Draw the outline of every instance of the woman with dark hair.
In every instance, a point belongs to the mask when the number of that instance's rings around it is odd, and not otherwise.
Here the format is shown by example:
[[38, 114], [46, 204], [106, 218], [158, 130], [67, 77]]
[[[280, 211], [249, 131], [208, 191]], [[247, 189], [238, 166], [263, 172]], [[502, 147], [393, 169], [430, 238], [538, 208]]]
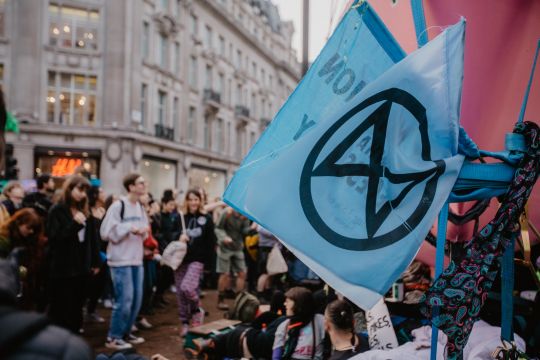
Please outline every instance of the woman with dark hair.
[[201, 325], [204, 314], [203, 310], [199, 308], [200, 280], [203, 272], [205, 260], [211, 255], [216, 243], [216, 236], [214, 230], [214, 225], [212, 217], [203, 210], [203, 200], [200, 192], [192, 188], [186, 193], [183, 210], [180, 216], [184, 216], [183, 227], [179, 240], [187, 243], [187, 252], [181, 266], [175, 271], [174, 275], [177, 292], [177, 297], [179, 309], [179, 317], [183, 324], [181, 332], [181, 337], [187, 334], [190, 324], [195, 327]]
[[96, 308], [98, 300], [103, 293], [106, 285], [109, 271], [106, 261], [106, 256], [107, 242], [102, 241], [99, 232], [103, 218], [106, 212], [104, 205], [106, 200], [105, 194], [102, 188], [98, 186], [93, 186], [88, 189], [87, 193], [89, 210], [90, 210], [87, 226], [93, 226], [100, 253], [99, 273], [90, 275], [88, 287], [88, 298], [86, 316], [87, 321], [102, 323], [106, 320], [96, 313]]
[[50, 275], [50, 289], [51, 297], [50, 302], [49, 315], [56, 324], [62, 326], [75, 333], [81, 329], [82, 321], [82, 310], [85, 297], [86, 286], [91, 273], [95, 274], [100, 270], [99, 249], [96, 228], [88, 219], [90, 215], [86, 191], [90, 188], [89, 180], [79, 175], [74, 175], [64, 183], [62, 200], [50, 209], [46, 229], [49, 241], [51, 266]]
[[285, 306], [288, 319], [280, 324], [276, 332], [273, 347], [272, 360], [289, 359], [315, 359], [319, 360], [323, 358], [323, 342], [325, 334], [324, 325], [324, 316], [315, 313], [316, 307], [312, 292], [306, 288], [300, 287], [293, 287], [285, 293]]
[[328, 360], [341, 360], [350, 358], [359, 353], [369, 350], [369, 346], [365, 340], [358, 337], [354, 331], [354, 319], [352, 306], [346, 300], [338, 299], [330, 303], [325, 310], [325, 329], [329, 336], [333, 347], [331, 356]]
[[22, 289], [22, 298], [20, 302], [20, 306], [25, 309], [31, 309], [37, 302], [41, 283], [39, 273], [43, 260], [43, 244], [38, 243], [42, 232], [42, 221], [35, 209], [26, 208], [17, 211], [9, 220], [1, 225], [0, 230], [0, 258], [6, 258], [14, 248], [20, 248], [24, 249], [20, 262], [26, 271], [20, 275], [23, 280]]

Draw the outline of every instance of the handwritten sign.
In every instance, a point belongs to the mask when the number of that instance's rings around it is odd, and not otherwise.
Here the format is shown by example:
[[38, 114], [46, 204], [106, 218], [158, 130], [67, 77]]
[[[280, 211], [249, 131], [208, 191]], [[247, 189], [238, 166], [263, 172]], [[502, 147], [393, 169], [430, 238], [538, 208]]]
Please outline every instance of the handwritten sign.
[[383, 299], [381, 299], [372, 309], [366, 312], [366, 317], [370, 349], [374, 349], [385, 350], [397, 348], [399, 345], [390, 318], [388, 309]]

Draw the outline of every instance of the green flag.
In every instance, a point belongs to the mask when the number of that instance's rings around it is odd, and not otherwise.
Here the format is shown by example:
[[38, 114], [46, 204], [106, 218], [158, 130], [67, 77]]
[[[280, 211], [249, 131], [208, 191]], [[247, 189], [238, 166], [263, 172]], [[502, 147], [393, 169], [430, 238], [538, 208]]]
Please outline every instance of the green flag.
[[19, 129], [18, 120], [9, 112], [7, 112], [7, 119], [5, 127], [5, 131], [8, 132], [20, 133], [19, 132], [20, 130]]

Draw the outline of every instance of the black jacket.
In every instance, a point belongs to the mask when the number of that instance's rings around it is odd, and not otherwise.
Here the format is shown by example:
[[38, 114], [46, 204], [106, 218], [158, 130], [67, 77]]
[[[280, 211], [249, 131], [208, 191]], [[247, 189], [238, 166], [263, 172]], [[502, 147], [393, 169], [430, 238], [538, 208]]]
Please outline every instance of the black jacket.
[[83, 243], [79, 239], [78, 233], [84, 226], [76, 222], [73, 218], [70, 210], [63, 202], [55, 205], [51, 208], [48, 216], [46, 230], [50, 247], [51, 277], [56, 278], [62, 278], [79, 276], [89, 274], [92, 267], [100, 267], [99, 252], [99, 248], [96, 219], [92, 217], [87, 218]]
[[180, 218], [179, 214], [175, 212], [171, 213], [166, 213], [162, 212], [160, 218], [160, 222], [159, 233], [154, 236], [158, 242], [160, 254], [161, 252], [162, 254], [164, 250], [171, 241], [178, 240], [181, 232], [181, 227]]
[[34, 192], [26, 195], [22, 202], [22, 207], [29, 207], [35, 209], [38, 213], [38, 214], [44, 218], [46, 218], [49, 210], [52, 205], [51, 201], [47, 195], [40, 192]]
[[190, 238], [188, 245], [187, 253], [184, 259], [184, 263], [194, 262], [195, 261], [205, 263], [213, 254], [217, 239], [214, 230], [214, 224], [211, 215], [198, 213], [194, 214], [189, 213], [184, 215], [185, 222], [187, 229], [186, 236], [187, 234]]

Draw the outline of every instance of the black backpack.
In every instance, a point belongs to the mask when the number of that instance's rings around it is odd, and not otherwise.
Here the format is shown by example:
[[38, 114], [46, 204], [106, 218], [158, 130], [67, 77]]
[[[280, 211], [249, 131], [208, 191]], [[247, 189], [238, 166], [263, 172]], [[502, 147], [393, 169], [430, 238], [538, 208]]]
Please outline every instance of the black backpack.
[[255, 318], [257, 314], [260, 304], [259, 299], [255, 296], [246, 291], [242, 291], [237, 295], [235, 299], [233, 308], [229, 311], [229, 319], [239, 320], [243, 323], [251, 323]]

